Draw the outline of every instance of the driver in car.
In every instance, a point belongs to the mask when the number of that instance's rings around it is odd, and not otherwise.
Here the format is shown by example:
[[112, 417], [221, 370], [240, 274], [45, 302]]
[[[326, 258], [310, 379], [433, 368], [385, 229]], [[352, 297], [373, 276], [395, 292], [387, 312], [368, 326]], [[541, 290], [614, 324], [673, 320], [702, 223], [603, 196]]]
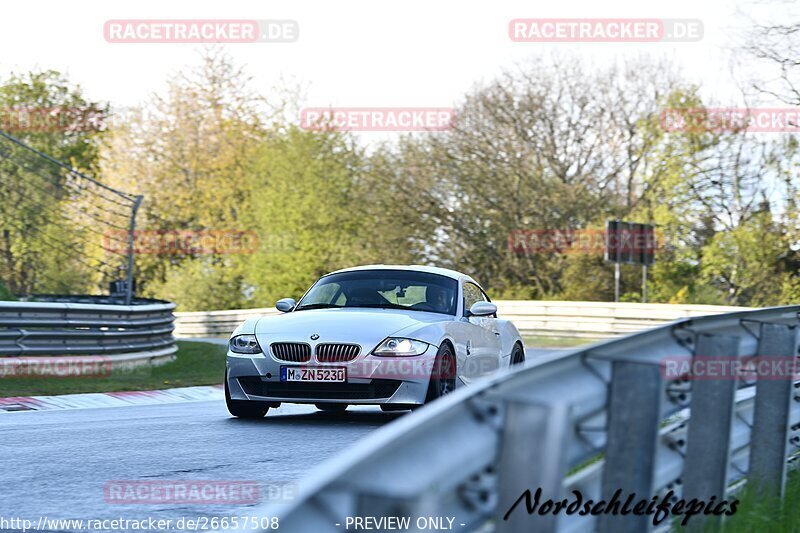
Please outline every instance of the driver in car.
[[426, 290], [426, 301], [432, 309], [436, 309], [437, 311], [444, 312], [450, 309], [451, 302], [446, 290], [436, 285], [429, 285]]

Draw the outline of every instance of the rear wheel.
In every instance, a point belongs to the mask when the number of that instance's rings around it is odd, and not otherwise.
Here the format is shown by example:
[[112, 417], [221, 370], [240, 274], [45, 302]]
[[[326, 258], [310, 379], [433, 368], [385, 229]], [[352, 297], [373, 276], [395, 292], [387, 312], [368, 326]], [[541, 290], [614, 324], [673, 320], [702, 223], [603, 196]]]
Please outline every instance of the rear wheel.
[[228, 377], [226, 372], [224, 386], [226, 405], [230, 414], [237, 418], [252, 419], [259, 419], [264, 417], [268, 411], [270, 407], [258, 402], [235, 400], [231, 400], [228, 384]]
[[427, 403], [454, 391], [456, 384], [456, 358], [449, 344], [443, 343], [438, 352], [434, 363], [426, 398]]
[[524, 364], [525, 360], [525, 355], [524, 350], [521, 345], [519, 343], [515, 344], [515, 345], [511, 355], [511, 359], [510, 364], [511, 366]]
[[315, 403], [316, 408], [322, 411], [329, 412], [344, 412], [348, 408], [348, 404], [338, 403]]

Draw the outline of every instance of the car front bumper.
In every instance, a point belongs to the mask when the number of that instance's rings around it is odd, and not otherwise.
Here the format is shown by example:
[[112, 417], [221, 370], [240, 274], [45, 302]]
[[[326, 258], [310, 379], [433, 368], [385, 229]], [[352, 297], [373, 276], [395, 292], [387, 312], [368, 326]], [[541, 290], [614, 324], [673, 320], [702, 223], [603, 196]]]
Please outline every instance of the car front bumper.
[[[226, 360], [226, 378], [231, 400], [246, 400], [263, 402], [375, 404], [402, 404], [419, 405], [425, 403], [431, 372], [438, 348], [431, 345], [423, 355], [409, 357], [380, 357], [371, 355], [361, 356], [354, 361], [335, 363], [323, 363], [311, 361], [307, 363], [291, 363], [275, 359], [271, 354], [260, 354], [247, 355], [228, 352]], [[346, 382], [327, 383], [321, 382], [281, 382], [281, 366], [330, 368], [343, 366], [347, 371]]]

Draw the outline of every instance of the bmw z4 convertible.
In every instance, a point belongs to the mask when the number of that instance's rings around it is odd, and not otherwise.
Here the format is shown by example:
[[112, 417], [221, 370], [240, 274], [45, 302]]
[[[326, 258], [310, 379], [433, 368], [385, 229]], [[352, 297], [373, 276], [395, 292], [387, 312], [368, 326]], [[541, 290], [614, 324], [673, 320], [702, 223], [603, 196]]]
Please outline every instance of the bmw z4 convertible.
[[340, 270], [321, 277], [298, 302], [290, 298], [279, 300], [276, 305], [281, 314], [248, 319], [232, 333], [226, 359], [225, 397], [231, 415], [246, 418], [262, 418], [270, 407], [278, 407], [282, 402], [314, 404], [323, 411], [342, 411], [352, 404], [379, 405], [385, 411], [414, 409], [496, 370], [524, 362], [524, 347], [520, 334], [511, 322], [497, 318], [497, 309], [477, 282], [470, 277], [455, 271], [435, 267], [374, 265]]

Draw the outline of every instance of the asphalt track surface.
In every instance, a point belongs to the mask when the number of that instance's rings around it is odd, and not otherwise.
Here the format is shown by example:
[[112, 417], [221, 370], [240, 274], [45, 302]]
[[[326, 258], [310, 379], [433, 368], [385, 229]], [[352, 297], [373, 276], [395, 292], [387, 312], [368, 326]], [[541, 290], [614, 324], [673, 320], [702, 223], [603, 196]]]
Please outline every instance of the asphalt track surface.
[[[152, 481], [170, 483], [174, 481], [205, 480], [224, 483], [230, 481], [257, 481], [260, 487], [283, 487], [290, 492], [293, 483], [309, 473], [318, 464], [354, 444], [362, 437], [405, 414], [381, 412], [377, 407], [351, 407], [346, 413], [323, 413], [310, 406], [284, 404], [281, 408], [271, 410], [263, 420], [249, 421], [231, 418], [222, 402], [198, 401], [172, 404], [0, 413], [0, 532], [21, 532], [20, 523], [7, 522], [13, 518], [30, 520], [38, 531], [80, 531], [76, 528], [46, 522], [57, 519], [95, 520], [122, 518], [132, 520], [244, 516], [253, 515], [254, 504], [208, 503], [119, 503], [107, 501], [104, 489], [108, 483], [123, 481]], [[527, 350], [528, 361], [544, 350]], [[132, 529], [82, 529], [86, 531], [128, 531]], [[263, 488], [259, 499], [268, 497]]]

